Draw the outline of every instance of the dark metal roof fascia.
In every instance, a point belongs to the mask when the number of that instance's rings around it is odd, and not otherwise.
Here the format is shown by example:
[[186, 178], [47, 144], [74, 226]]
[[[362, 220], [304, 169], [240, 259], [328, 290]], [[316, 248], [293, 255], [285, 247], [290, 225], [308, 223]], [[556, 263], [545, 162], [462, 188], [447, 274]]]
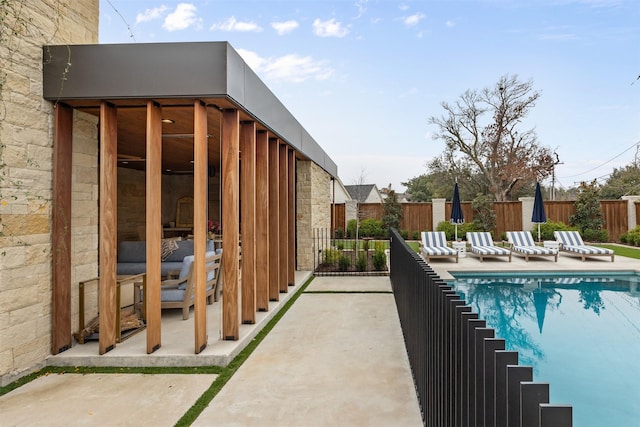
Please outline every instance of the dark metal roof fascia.
[[191, 42], [181, 43], [66, 45], [44, 46], [43, 51], [43, 97], [50, 101], [80, 100], [85, 99], [190, 98], [229, 97], [241, 108], [286, 142], [316, 163], [331, 175], [337, 178], [337, 165], [250, 68], [228, 42]]

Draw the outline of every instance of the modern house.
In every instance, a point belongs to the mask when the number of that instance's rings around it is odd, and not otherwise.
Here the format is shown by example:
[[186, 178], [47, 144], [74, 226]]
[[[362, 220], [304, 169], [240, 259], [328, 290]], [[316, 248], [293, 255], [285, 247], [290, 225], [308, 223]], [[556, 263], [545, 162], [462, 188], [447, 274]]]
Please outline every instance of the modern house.
[[[19, 30], [2, 42], [2, 101], [0, 183], [0, 375], [2, 385], [44, 364], [49, 355], [61, 353], [73, 346], [72, 332], [77, 329], [78, 283], [93, 277], [100, 277], [96, 301], [100, 323], [99, 354], [107, 353], [116, 346], [115, 326], [119, 318], [116, 265], [118, 244], [127, 240], [146, 240], [146, 292], [147, 354], [161, 347], [161, 242], [163, 234], [178, 230], [193, 237], [196, 287], [194, 310], [194, 353], [199, 353], [207, 344], [204, 285], [206, 281], [205, 257], [208, 220], [222, 223], [222, 279], [225, 287], [222, 299], [222, 339], [237, 340], [239, 323], [251, 323], [257, 311], [263, 311], [292, 283], [294, 271], [313, 269], [312, 229], [330, 226], [330, 180], [337, 178], [337, 166], [227, 42], [98, 45], [98, 0], [90, 0], [72, 8], [57, 8], [54, 0], [43, 0], [39, 6], [23, 5], [21, 19], [39, 27], [33, 31]], [[186, 224], [176, 215], [187, 212]]]

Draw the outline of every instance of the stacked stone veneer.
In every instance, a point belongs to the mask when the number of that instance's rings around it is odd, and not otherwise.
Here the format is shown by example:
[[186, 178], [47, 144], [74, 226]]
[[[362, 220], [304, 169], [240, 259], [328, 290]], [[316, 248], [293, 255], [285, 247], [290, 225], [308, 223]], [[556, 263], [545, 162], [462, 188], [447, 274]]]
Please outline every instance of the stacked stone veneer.
[[297, 244], [297, 269], [311, 271], [314, 267], [314, 252], [313, 230], [317, 228], [329, 229], [331, 224], [331, 210], [330, 175], [316, 164], [310, 161], [302, 161], [298, 160], [296, 166], [296, 178], [297, 182], [296, 195], [296, 222]]
[[[4, 385], [17, 377], [41, 365], [50, 353], [51, 339], [52, 251], [51, 245], [53, 105], [42, 98], [43, 45], [94, 43], [98, 41], [99, 0], [74, 1], [71, 8], [66, 0], [42, 0], [31, 2], [2, 2], [0, 9], [4, 19], [0, 42], [0, 199], [0, 385]], [[98, 215], [97, 142], [96, 118], [75, 112], [73, 146], [73, 215], [71, 219], [72, 283], [77, 283], [78, 278], [95, 275], [97, 268], [97, 219]], [[73, 287], [74, 328], [77, 326], [77, 287]]]

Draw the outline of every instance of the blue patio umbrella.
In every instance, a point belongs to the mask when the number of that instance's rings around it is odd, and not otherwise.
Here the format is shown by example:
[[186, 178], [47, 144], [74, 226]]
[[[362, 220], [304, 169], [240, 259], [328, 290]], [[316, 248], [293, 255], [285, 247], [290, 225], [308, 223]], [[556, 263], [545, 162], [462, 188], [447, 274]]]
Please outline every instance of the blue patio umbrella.
[[451, 212], [450, 223], [455, 225], [455, 240], [458, 241], [457, 232], [457, 228], [458, 224], [464, 224], [464, 218], [461, 206], [458, 185], [456, 181], [454, 188], [453, 196], [452, 201], [452, 208]]
[[533, 291], [533, 297], [536, 314], [537, 321], [539, 328], [539, 332], [542, 333], [545, 316], [547, 306], [548, 296], [544, 290], [539, 287], [539, 288]]
[[544, 203], [542, 197], [541, 189], [539, 181], [536, 186], [534, 202], [533, 210], [532, 215], [532, 222], [538, 224], [538, 242], [541, 239], [540, 226], [541, 223], [546, 223], [546, 216], [544, 207]]

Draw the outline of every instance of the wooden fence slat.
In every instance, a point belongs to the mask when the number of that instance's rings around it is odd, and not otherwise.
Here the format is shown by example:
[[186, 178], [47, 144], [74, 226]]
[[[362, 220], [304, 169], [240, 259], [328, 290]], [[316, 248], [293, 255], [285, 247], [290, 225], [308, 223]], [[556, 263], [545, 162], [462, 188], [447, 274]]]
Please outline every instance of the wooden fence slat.
[[[400, 224], [400, 230], [406, 230], [411, 240], [416, 232], [425, 231], [433, 231], [433, 209], [430, 201], [420, 203], [401, 203], [403, 218]], [[628, 230], [627, 200], [602, 200], [600, 204], [605, 220], [605, 227], [611, 241], [619, 241], [621, 235]], [[495, 202], [493, 206], [496, 217], [496, 226], [493, 231], [494, 239], [501, 239], [504, 232], [522, 230], [522, 202], [518, 201], [511, 202]], [[576, 212], [575, 201], [545, 201], [545, 208], [548, 221], [561, 222], [569, 225], [569, 218]], [[372, 218], [381, 221], [383, 213], [383, 205], [378, 203], [364, 203], [360, 205], [360, 220]], [[332, 212], [335, 229], [341, 229], [346, 232], [346, 205], [343, 203], [334, 205]], [[466, 224], [474, 220], [472, 202], [462, 202], [462, 208]], [[445, 202], [445, 222], [450, 217], [451, 209], [451, 202]], [[640, 219], [640, 203], [635, 203], [636, 217]]]

